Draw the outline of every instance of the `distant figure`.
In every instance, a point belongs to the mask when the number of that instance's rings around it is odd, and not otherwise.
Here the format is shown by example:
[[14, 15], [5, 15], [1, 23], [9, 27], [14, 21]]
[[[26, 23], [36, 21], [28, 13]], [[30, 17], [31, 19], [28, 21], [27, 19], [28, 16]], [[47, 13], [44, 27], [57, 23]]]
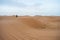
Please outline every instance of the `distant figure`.
[[19, 15], [16, 15], [16, 19], [18, 16]]

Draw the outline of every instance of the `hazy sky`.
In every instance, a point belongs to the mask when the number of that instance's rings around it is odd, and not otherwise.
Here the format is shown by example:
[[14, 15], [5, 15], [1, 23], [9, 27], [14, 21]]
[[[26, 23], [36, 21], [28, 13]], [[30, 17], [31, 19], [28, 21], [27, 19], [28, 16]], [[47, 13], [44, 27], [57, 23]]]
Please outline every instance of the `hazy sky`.
[[0, 0], [0, 15], [17, 15], [15, 14], [20, 15], [53, 15], [60, 16], [60, 0]]

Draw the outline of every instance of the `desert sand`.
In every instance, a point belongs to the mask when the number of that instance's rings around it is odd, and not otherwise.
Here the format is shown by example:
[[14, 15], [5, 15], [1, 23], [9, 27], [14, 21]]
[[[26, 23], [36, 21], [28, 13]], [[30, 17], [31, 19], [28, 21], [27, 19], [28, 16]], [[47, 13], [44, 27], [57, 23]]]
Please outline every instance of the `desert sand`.
[[60, 16], [20, 16], [16, 18], [15, 16], [0, 16], [0, 40], [60, 40]]

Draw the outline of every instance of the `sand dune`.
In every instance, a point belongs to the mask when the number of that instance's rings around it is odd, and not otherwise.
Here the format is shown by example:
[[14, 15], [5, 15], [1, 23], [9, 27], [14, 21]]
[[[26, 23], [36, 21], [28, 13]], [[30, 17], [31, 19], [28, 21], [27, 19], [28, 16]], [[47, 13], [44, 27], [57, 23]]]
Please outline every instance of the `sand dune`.
[[15, 18], [17, 17], [11, 16], [12, 17], [8, 16], [4, 16], [2, 17], [1, 15], [0, 20], [0, 40], [60, 40], [60, 17], [55, 16], [57, 17], [52, 17], [40, 16], [36, 16], [32, 17], [28, 16], [22, 16]]

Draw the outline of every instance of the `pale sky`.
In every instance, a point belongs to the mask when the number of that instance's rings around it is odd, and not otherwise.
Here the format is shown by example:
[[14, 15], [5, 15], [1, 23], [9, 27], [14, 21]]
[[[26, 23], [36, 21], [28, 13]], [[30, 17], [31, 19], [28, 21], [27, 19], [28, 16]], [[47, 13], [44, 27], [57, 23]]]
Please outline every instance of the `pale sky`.
[[60, 16], [60, 0], [0, 0], [0, 15], [17, 15], [15, 14], [20, 15], [48, 15], [48, 16], [52, 15], [56, 16]]

